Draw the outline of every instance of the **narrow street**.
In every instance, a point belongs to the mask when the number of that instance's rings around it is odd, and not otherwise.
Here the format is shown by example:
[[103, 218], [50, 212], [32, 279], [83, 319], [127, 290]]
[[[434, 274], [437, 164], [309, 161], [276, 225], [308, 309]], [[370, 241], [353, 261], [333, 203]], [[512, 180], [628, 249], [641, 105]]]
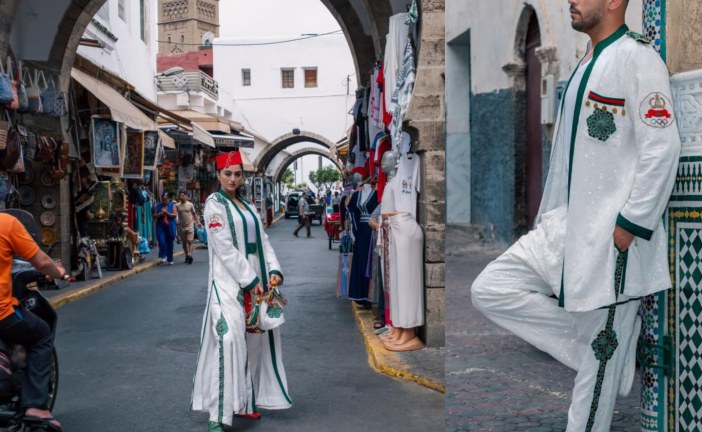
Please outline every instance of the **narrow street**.
[[[56, 342], [60, 364], [60, 383], [58, 400], [54, 412], [67, 431], [77, 432], [172, 431], [206, 431], [207, 415], [189, 411], [191, 387], [199, 342], [199, 334], [206, 292], [207, 250], [196, 250], [194, 264], [187, 266], [178, 258], [175, 266], [162, 266], [136, 275], [95, 294], [60, 308]], [[319, 225], [313, 224], [313, 239], [291, 236], [297, 221], [284, 219], [267, 231], [285, 273], [284, 293], [289, 299], [283, 331], [283, 352], [291, 396], [295, 404], [289, 411], [264, 411], [260, 421], [237, 420], [232, 430], [341, 431], [357, 432], [364, 429], [427, 432], [444, 430], [444, 395], [413, 383], [397, 380], [375, 372], [368, 366], [366, 350], [347, 301], [336, 299], [337, 252], [328, 250], [326, 235]]]

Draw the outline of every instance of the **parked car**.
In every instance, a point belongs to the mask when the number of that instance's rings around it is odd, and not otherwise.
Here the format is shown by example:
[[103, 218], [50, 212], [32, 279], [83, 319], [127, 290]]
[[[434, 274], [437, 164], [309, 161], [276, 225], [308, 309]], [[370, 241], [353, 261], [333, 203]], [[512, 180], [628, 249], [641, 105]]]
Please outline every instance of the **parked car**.
[[287, 219], [291, 217], [299, 217], [299, 210], [298, 205], [301, 193], [299, 192], [289, 192], [286, 202], [285, 211], [284, 217]]

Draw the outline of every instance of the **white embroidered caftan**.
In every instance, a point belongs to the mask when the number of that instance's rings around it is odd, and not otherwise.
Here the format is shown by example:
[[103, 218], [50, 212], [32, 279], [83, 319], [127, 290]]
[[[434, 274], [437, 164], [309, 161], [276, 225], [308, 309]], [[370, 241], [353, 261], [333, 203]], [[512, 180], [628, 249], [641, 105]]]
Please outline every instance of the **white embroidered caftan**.
[[[191, 410], [210, 412], [210, 421], [231, 425], [234, 414], [245, 414], [255, 412], [257, 408], [272, 409], [289, 408], [292, 404], [287, 391], [287, 382], [282, 360], [279, 328], [261, 333], [247, 333], [245, 319], [244, 296], [260, 282], [266, 290], [270, 275], [276, 274], [283, 278], [278, 261], [265, 233], [260, 219], [253, 206], [244, 201], [245, 210], [240, 209], [224, 192], [216, 192], [207, 199], [204, 215], [209, 245], [209, 259], [210, 267], [207, 302], [201, 333], [201, 344], [194, 381]], [[249, 227], [252, 217], [255, 227]]]

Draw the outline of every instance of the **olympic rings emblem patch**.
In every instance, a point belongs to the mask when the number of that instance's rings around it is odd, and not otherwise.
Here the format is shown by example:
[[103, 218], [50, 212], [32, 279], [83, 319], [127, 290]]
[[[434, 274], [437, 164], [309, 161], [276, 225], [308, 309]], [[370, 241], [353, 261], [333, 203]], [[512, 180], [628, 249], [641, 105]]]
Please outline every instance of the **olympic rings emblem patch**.
[[662, 93], [658, 92], [653, 92], [644, 98], [640, 106], [640, 118], [648, 126], [656, 128], [665, 128], [673, 124], [674, 120], [674, 116], [672, 110], [672, 104], [669, 98]]

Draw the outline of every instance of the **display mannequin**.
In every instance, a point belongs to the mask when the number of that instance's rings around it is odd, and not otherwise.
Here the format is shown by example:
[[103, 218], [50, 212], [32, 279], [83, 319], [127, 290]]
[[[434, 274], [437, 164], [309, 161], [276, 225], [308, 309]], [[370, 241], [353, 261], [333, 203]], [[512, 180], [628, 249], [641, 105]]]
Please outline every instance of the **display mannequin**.
[[[369, 289], [369, 278], [366, 274], [372, 231], [369, 225], [370, 215], [378, 205], [376, 192], [369, 183], [364, 183], [359, 190], [353, 193], [347, 205], [347, 209], [354, 240], [351, 274], [349, 284], [349, 298], [357, 302], [360, 307], [370, 308]], [[367, 168], [364, 172], [366, 181], [369, 177]]]
[[423, 289], [422, 254], [423, 234], [412, 214], [405, 212], [396, 212], [393, 183], [397, 180], [396, 173], [397, 155], [394, 151], [383, 154], [382, 167], [389, 179], [384, 192], [381, 204], [381, 215], [385, 241], [383, 247], [387, 249], [384, 253], [383, 269], [386, 274], [384, 278], [386, 288], [389, 292], [391, 331], [380, 336], [385, 348], [392, 351], [409, 351], [423, 348], [424, 344], [416, 335], [415, 328], [423, 323]]

